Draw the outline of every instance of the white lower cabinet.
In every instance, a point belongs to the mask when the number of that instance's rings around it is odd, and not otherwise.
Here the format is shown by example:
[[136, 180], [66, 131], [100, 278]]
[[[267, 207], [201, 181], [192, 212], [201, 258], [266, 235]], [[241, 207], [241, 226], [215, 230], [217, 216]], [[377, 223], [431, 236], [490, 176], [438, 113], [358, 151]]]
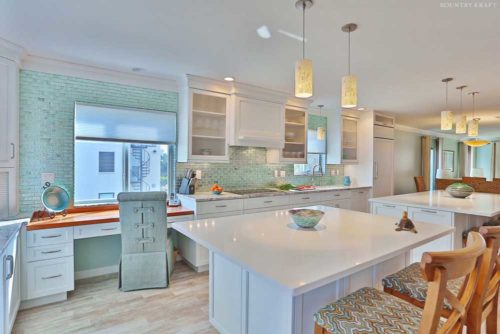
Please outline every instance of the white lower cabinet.
[[120, 222], [116, 222], [112, 223], [107, 223], [87, 225], [77, 226], [74, 227], [74, 239], [79, 239], [104, 236], [111, 235], [121, 234], [121, 227]]
[[3, 300], [0, 300], [0, 328], [3, 333], [10, 333], [12, 329], [20, 304], [21, 296], [21, 272], [19, 236], [15, 236], [9, 243], [2, 254], [2, 265], [0, 269], [1, 276], [0, 289]]
[[403, 214], [404, 211], [408, 211], [408, 207], [400, 205], [391, 204], [377, 203], [372, 203], [372, 208], [371, 212], [376, 215], [380, 215], [392, 217], [397, 218], [401, 218]]
[[27, 299], [33, 299], [74, 290], [74, 265], [73, 256], [65, 257], [47, 260], [31, 262], [26, 265], [27, 282]]
[[[415, 222], [423, 222], [447, 226], [453, 226], [453, 216], [451, 212], [419, 208], [415, 208], [409, 207], [408, 215], [411, 220]], [[452, 239], [453, 241], [453, 234], [448, 235], [416, 248], [411, 251], [411, 262], [420, 262], [423, 253], [427, 251], [448, 251], [453, 249]]]
[[369, 209], [369, 205], [368, 201], [370, 196], [371, 190], [367, 188], [368, 189], [355, 189], [351, 190], [351, 198], [350, 209], [354, 211], [364, 212], [368, 213], [370, 211]]
[[350, 210], [351, 208], [351, 199], [339, 199], [335, 200], [332, 200], [324, 203], [320, 203], [322, 204], [333, 207], [337, 208]]

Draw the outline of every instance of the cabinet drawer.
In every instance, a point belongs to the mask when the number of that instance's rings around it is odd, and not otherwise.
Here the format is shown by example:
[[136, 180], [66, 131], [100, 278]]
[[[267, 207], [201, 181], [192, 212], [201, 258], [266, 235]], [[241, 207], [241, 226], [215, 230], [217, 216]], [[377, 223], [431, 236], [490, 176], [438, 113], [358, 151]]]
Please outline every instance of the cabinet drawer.
[[95, 237], [111, 235], [120, 234], [121, 232], [121, 226], [119, 222], [115, 222], [113, 223], [107, 223], [87, 225], [77, 226], [74, 227], [74, 238], [79, 239]]
[[27, 231], [27, 246], [30, 247], [48, 245], [58, 244], [72, 242], [73, 238], [73, 227], [67, 227], [63, 228], [58, 228], [39, 230], [31, 231]]
[[408, 210], [409, 217], [415, 222], [424, 222], [431, 223], [448, 226], [452, 226], [453, 224], [452, 213], [450, 212], [431, 209], [417, 208], [409, 207]]
[[397, 218], [401, 218], [404, 211], [408, 211], [408, 207], [400, 205], [391, 204], [377, 203], [372, 203], [372, 214], [378, 215], [382, 215]]
[[239, 200], [220, 200], [204, 202], [199, 203], [197, 206], [196, 215], [202, 215], [212, 213], [228, 212], [233, 211], [239, 211], [243, 210], [243, 201], [238, 199]]
[[368, 198], [370, 193], [370, 189], [366, 188], [368, 189], [353, 189], [349, 192], [351, 193], [351, 198]]
[[249, 198], [244, 200], [244, 209], [247, 210], [263, 208], [281, 206], [287, 206], [289, 203], [289, 195], [284, 195], [282, 196], [259, 197], [257, 198]]
[[43, 246], [34, 247], [30, 247], [26, 249], [26, 258], [28, 262], [58, 258], [68, 256], [73, 256], [73, 243], [66, 243], [64, 244], [59, 244]]
[[351, 198], [351, 194], [349, 190], [337, 190], [339, 191], [334, 191], [326, 193], [322, 193], [324, 194], [324, 198], [328, 198], [328, 200], [347, 199]]
[[296, 194], [290, 195], [290, 204], [293, 205], [297, 205], [304, 206], [316, 204], [321, 202], [325, 202], [329, 199], [325, 197], [324, 193], [318, 193], [310, 192], [312, 193], [308, 193]]
[[27, 290], [27, 299], [32, 299], [69, 291], [74, 290], [74, 269], [73, 256], [33, 262], [27, 263], [26, 268]]
[[343, 199], [332, 200], [324, 203], [326, 204], [324, 205], [338, 208], [350, 210], [351, 208], [351, 201], [349, 198], [345, 198]]

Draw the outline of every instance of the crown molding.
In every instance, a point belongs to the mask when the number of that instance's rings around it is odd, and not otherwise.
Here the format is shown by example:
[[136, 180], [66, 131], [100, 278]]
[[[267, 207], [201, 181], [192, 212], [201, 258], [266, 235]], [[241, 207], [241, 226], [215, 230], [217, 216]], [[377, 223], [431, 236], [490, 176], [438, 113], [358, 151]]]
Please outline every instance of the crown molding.
[[16, 44], [8, 41], [0, 37], [0, 57], [6, 58], [16, 62], [20, 67], [23, 58], [27, 53], [25, 49], [23, 47]]
[[461, 136], [452, 134], [442, 133], [435, 131], [421, 129], [403, 125], [399, 124], [396, 123], [394, 128], [400, 131], [414, 133], [431, 136], [445, 138], [453, 139], [459, 141], [461, 140]]
[[107, 82], [158, 90], [179, 92], [179, 82], [174, 78], [166, 78], [142, 75], [135, 74], [112, 70], [99, 67], [73, 63], [34, 55], [26, 55], [22, 61], [21, 68], [27, 70], [70, 76], [92, 80]]

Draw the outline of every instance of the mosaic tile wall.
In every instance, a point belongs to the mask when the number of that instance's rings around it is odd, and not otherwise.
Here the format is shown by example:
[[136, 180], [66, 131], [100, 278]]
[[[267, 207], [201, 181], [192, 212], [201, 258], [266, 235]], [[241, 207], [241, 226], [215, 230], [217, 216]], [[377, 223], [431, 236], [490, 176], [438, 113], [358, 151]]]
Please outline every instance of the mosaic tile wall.
[[168, 92], [84, 79], [80, 78], [39, 72], [22, 70], [20, 75], [20, 212], [31, 212], [40, 208], [41, 179], [41, 173], [46, 172], [55, 173], [56, 183], [63, 185], [73, 194], [74, 130], [74, 102], [83, 102], [135, 108], [142, 108], [178, 112], [178, 94], [174, 92]]

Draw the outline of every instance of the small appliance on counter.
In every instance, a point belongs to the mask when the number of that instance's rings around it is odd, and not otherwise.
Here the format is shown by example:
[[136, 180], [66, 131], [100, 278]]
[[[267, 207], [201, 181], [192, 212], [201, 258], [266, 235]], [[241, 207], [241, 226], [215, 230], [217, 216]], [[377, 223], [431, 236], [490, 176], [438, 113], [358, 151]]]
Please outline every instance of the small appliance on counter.
[[180, 187], [178, 192], [181, 194], [195, 194], [196, 172], [191, 169], [187, 169], [186, 172], [185, 176], [182, 178]]

